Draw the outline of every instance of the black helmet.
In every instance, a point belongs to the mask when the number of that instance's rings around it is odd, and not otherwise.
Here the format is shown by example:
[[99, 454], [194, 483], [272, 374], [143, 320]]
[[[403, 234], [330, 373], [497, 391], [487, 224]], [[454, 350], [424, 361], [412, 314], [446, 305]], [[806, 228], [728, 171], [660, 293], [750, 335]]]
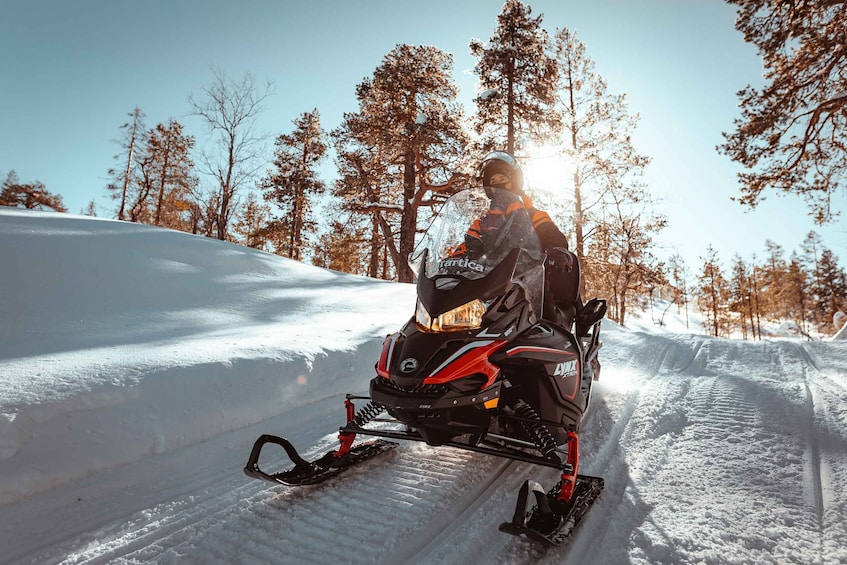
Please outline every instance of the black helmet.
[[511, 183], [511, 190], [518, 192], [522, 192], [523, 186], [523, 175], [520, 167], [516, 160], [511, 154], [501, 151], [494, 151], [485, 156], [478, 169], [476, 180], [484, 186], [497, 186], [492, 184], [492, 177], [498, 173], [506, 176]]

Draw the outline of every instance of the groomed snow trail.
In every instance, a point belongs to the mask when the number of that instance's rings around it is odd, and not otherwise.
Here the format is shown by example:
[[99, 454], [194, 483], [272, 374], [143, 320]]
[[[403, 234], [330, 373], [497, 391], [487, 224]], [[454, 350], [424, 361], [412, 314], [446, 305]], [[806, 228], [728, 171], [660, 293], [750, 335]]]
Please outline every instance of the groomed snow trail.
[[[805, 563], [846, 562], [847, 474], [842, 455], [847, 449], [847, 401], [842, 352], [832, 355], [834, 344], [783, 342], [744, 343], [689, 335], [661, 336], [624, 331], [611, 326], [605, 333], [601, 378], [581, 434], [582, 472], [606, 478], [606, 489], [567, 548], [546, 551], [497, 530], [499, 523], [510, 519], [519, 484], [529, 476], [549, 486], [557, 479], [554, 471], [466, 452], [407, 444], [323, 485], [295, 490], [249, 479], [240, 472], [253, 441], [262, 432], [284, 435], [311, 458], [333, 447], [343, 397], [337, 395], [291, 410], [269, 421], [174, 452], [156, 455], [77, 483], [74, 499], [51, 499], [50, 492], [2, 510], [4, 529], [21, 531], [22, 543], [10, 561], [24, 563], [469, 563], [695, 563], [760, 562]], [[64, 538], [50, 535], [51, 521], [77, 520]], [[282, 457], [263, 457], [262, 468], [273, 469], [285, 464]]]
[[[826, 563], [847, 561], [844, 531], [844, 468], [834, 455], [844, 452], [846, 390], [837, 382], [845, 367], [828, 367], [825, 355], [832, 344], [764, 341], [756, 344], [694, 336], [668, 336], [663, 347], [656, 336], [617, 334], [623, 341], [605, 349], [606, 358], [627, 355], [636, 362], [627, 365], [654, 369], [631, 380], [629, 386], [638, 392], [638, 405], [630, 416], [616, 421], [626, 422], [617, 463], [627, 468], [621, 477], [627, 483], [620, 498], [607, 497], [590, 519], [609, 524], [578, 556], [571, 548], [572, 561], [657, 563], [730, 562]], [[551, 556], [549, 562], [561, 561], [561, 556]]]

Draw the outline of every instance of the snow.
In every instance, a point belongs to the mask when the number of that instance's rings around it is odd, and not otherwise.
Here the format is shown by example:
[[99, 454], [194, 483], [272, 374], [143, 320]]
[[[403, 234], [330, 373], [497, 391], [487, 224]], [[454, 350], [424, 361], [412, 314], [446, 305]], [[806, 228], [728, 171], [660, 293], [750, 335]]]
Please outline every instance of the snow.
[[[241, 471], [254, 440], [263, 432], [287, 436], [309, 458], [334, 447], [346, 392], [366, 393], [383, 336], [399, 328], [414, 309], [414, 287], [341, 274], [203, 237], [111, 220], [0, 208], [0, 544], [1, 563], [268, 563], [457, 563], [480, 562], [515, 563], [847, 563], [847, 340], [810, 342], [796, 337], [773, 337], [757, 343], [700, 336], [699, 320], [671, 307], [659, 327], [648, 314], [623, 327], [604, 321], [601, 378], [580, 435], [583, 473], [605, 477], [606, 489], [567, 548], [545, 551], [496, 529], [512, 515], [518, 486], [527, 477], [552, 485], [556, 473], [468, 452], [409, 444], [323, 486], [297, 490], [249, 479]], [[263, 467], [283, 466], [282, 456], [263, 457]]]
[[488, 89], [484, 91], [479, 94], [479, 100], [488, 100], [498, 95], [500, 91], [496, 88]]
[[833, 319], [833, 323], [836, 328], [840, 328], [835, 333], [832, 338], [833, 340], [840, 339], [847, 339], [847, 314], [841, 311], [839, 311], [834, 314]]

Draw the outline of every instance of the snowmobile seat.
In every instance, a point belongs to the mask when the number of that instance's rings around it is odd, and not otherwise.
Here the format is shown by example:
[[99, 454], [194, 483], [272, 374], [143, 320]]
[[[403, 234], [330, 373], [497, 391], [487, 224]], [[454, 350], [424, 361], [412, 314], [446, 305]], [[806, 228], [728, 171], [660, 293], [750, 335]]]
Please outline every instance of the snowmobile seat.
[[545, 318], [558, 323], [563, 327], [570, 329], [576, 316], [582, 305], [579, 293], [580, 277], [580, 266], [578, 258], [574, 253], [567, 251], [572, 258], [572, 267], [568, 270], [550, 265], [546, 265], [547, 293], [549, 300], [545, 300]]

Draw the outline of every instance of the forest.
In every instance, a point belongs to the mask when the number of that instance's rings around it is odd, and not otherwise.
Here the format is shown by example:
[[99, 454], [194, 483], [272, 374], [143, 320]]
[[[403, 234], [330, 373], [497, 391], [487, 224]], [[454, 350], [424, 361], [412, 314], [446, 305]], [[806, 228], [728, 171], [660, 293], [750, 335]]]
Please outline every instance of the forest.
[[[190, 112], [204, 123], [205, 149], [196, 151], [196, 138], [174, 119], [148, 127], [144, 110], [135, 106], [119, 129], [120, 147], [104, 188], [114, 201], [113, 217], [220, 239], [338, 271], [403, 282], [415, 279], [407, 260], [421, 234], [448, 196], [477, 183], [475, 158], [490, 150], [506, 150], [521, 160], [539, 146], [552, 147], [571, 173], [556, 194], [529, 191], [537, 207], [548, 211], [581, 261], [586, 294], [607, 297], [610, 319], [625, 325], [628, 313], [660, 298], [678, 309], [696, 305], [705, 317], [705, 333], [761, 340], [764, 321], [791, 320], [801, 333], [831, 332], [834, 314], [847, 308], [847, 278], [837, 256], [814, 230], [792, 251], [765, 240], [760, 258], [721, 257], [710, 247], [697, 265], [687, 265], [679, 255], [661, 259], [655, 240], [668, 221], [643, 177], [651, 157], [638, 151], [631, 138], [640, 118], [629, 109], [625, 94], [612, 92], [576, 33], [566, 28], [549, 31], [527, 2], [506, 0], [488, 41], [470, 40], [469, 48], [476, 60], [477, 93], [472, 113], [458, 103], [452, 56], [436, 47], [399, 44], [379, 61], [372, 74], [354, 86], [358, 109], [345, 114], [341, 123], [326, 129], [318, 108], [306, 109], [273, 142], [273, 155], [264, 154], [265, 144], [253, 127], [274, 87], [248, 72], [236, 78], [216, 70], [207, 86], [189, 97]], [[840, 2], [789, 2], [773, 4], [760, 0], [732, 0], [738, 7], [737, 29], [761, 51], [768, 87], [739, 92], [742, 114], [717, 150], [747, 168], [740, 176], [741, 204], [754, 208], [769, 190], [801, 194], [819, 223], [835, 220], [828, 198], [840, 189], [847, 164], [847, 150], [841, 142], [847, 122], [847, 79], [837, 73], [847, 57], [843, 33], [847, 22]], [[23, 182], [12, 169], [3, 181], [0, 205], [65, 212], [62, 198], [37, 181]], [[330, 158], [336, 173], [329, 179], [324, 170]], [[93, 201], [87, 213], [96, 214]]]

